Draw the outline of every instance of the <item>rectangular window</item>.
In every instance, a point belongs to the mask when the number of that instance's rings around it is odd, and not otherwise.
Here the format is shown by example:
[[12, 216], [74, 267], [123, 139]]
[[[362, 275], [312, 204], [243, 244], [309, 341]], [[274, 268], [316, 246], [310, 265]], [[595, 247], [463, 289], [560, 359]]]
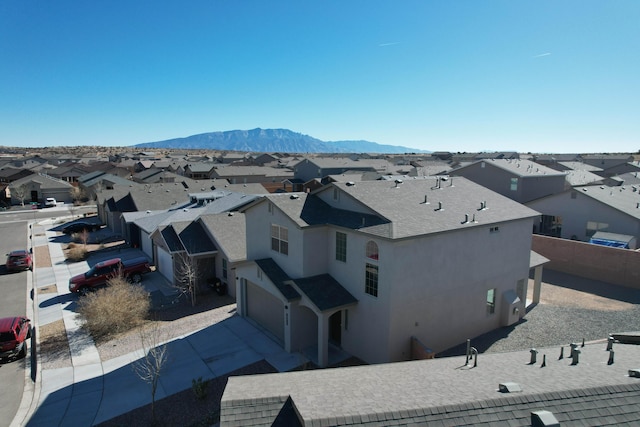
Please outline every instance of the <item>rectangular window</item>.
[[495, 226], [490, 228], [490, 232], [491, 234], [496, 233], [500, 232], [499, 231], [499, 227], [497, 226]]
[[377, 297], [378, 293], [378, 267], [379, 266], [367, 263], [366, 264], [365, 272], [366, 270], [365, 279], [365, 292], [370, 295]]
[[510, 190], [513, 191], [517, 191], [518, 187], [518, 178], [511, 178], [510, 181]]
[[271, 249], [285, 255], [288, 255], [288, 230], [287, 228], [271, 224]]
[[227, 260], [223, 258], [222, 261], [222, 275], [224, 279], [227, 279]]
[[497, 289], [493, 288], [487, 291], [486, 301], [487, 307], [487, 314], [491, 314], [495, 313], [495, 306], [496, 290]]
[[340, 232], [336, 232], [336, 240], [335, 255], [337, 261], [346, 262], [347, 240], [347, 234]]

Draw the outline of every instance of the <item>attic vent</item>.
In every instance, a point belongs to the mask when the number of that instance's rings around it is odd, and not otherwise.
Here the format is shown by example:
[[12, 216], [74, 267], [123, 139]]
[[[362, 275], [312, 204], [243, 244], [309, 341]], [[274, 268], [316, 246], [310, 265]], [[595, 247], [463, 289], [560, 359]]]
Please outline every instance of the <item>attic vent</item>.
[[512, 382], [505, 382], [499, 384], [499, 392], [504, 393], [521, 392], [522, 390], [518, 383]]
[[187, 212], [190, 210], [188, 208], [184, 208], [183, 211], [183, 212]]
[[629, 377], [640, 378], [640, 369], [630, 369], [628, 372]]
[[150, 210], [146, 210], [146, 214], [150, 214], [152, 212]]
[[355, 186], [355, 183], [352, 181], [348, 181], [347, 183], [346, 181], [346, 186]]
[[552, 412], [544, 410], [535, 411], [531, 412], [531, 427], [559, 427], [560, 424]]
[[299, 199], [299, 195], [295, 194], [292, 194], [290, 197], [290, 199], [294, 200]]
[[230, 212], [229, 211], [228, 216], [233, 216], [234, 214], [234, 212]]

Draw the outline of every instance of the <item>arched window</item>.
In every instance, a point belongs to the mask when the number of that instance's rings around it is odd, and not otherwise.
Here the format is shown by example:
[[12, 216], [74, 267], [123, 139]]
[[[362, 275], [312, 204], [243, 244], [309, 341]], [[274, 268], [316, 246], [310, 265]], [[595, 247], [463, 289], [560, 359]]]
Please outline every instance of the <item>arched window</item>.
[[378, 246], [374, 241], [368, 241], [366, 245], [366, 257], [374, 260], [378, 260], [379, 259]]

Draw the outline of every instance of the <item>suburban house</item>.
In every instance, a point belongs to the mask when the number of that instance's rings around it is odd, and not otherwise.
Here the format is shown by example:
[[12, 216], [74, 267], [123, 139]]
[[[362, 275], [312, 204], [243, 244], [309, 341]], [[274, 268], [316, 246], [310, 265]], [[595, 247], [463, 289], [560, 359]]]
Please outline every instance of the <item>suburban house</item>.
[[43, 174], [38, 173], [30, 175], [12, 182], [9, 187], [11, 194], [11, 204], [17, 204], [34, 202], [43, 204], [46, 198], [54, 198], [59, 202], [72, 203], [72, 198], [71, 193], [72, 185], [65, 181]]
[[492, 160], [481, 160], [448, 172], [452, 175], [464, 177], [518, 202], [523, 203], [542, 197], [564, 191], [566, 174], [528, 160], [490, 159]]
[[259, 183], [280, 183], [284, 180], [293, 177], [293, 172], [287, 169], [281, 168], [274, 168], [266, 166], [223, 166], [225, 167], [215, 168], [211, 171], [211, 178], [220, 179], [225, 179], [232, 184]]
[[[197, 285], [216, 279], [225, 284], [231, 295], [235, 297], [235, 264], [246, 259], [246, 240], [244, 215], [234, 211], [252, 202], [261, 196], [225, 191], [217, 191], [210, 193], [199, 193], [191, 194], [191, 204], [187, 207], [171, 210], [122, 213], [122, 221], [126, 223], [125, 229], [125, 238], [134, 246], [139, 247], [150, 258], [167, 281], [174, 283], [179, 280], [185, 263], [190, 263], [197, 274]], [[200, 203], [203, 195], [209, 195], [209, 202], [205, 204]]]
[[323, 178], [329, 175], [337, 175], [342, 174], [348, 171], [372, 172], [376, 172], [376, 168], [366, 160], [360, 161], [347, 158], [317, 157], [315, 158], [306, 158], [295, 164], [293, 168], [294, 172], [294, 178], [303, 183], [315, 178]]
[[379, 363], [411, 359], [415, 347], [427, 348], [433, 353], [442, 351], [474, 336], [516, 322], [523, 317], [531, 255], [531, 231], [537, 212], [466, 179], [434, 177], [414, 180], [335, 182], [312, 193], [271, 194], [250, 204], [242, 210], [246, 216], [247, 261], [237, 266], [236, 294], [238, 313], [253, 320], [271, 332], [287, 351], [311, 351], [320, 366], [326, 366], [330, 343], [369, 363]]
[[184, 168], [184, 176], [195, 180], [204, 179], [209, 179], [212, 171], [214, 167], [214, 164], [209, 162], [206, 163], [202, 162], [192, 163], [187, 164]]
[[589, 241], [594, 234], [599, 231], [632, 236], [640, 241], [640, 186], [631, 185], [627, 186], [610, 187], [602, 185], [579, 187], [533, 201], [526, 205], [542, 213], [540, 224], [536, 224], [534, 231], [540, 234], [583, 241]]

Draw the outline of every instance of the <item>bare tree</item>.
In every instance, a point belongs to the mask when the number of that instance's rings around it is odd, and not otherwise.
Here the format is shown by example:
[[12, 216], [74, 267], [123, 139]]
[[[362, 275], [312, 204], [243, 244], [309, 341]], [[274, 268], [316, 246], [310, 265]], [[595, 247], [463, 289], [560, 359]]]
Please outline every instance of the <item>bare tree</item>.
[[24, 206], [24, 202], [29, 192], [29, 187], [25, 184], [23, 184], [16, 187], [10, 187], [12, 192], [13, 196], [20, 200], [21, 206]]
[[86, 193], [84, 189], [83, 188], [74, 186], [70, 190], [70, 194], [74, 205], [78, 205], [82, 203], [82, 202], [86, 200]]
[[197, 286], [200, 273], [197, 264], [197, 260], [190, 256], [185, 251], [178, 256], [176, 268], [177, 284], [177, 288], [184, 294], [189, 296], [192, 306], [195, 306], [197, 301]]
[[159, 324], [154, 323], [152, 327], [145, 330], [140, 330], [140, 337], [143, 351], [145, 355], [140, 359], [133, 363], [132, 367], [137, 376], [151, 386], [151, 414], [152, 424], [155, 424], [156, 419], [155, 414], [155, 397], [159, 380], [161, 376], [163, 369], [168, 360], [168, 353], [166, 344], [161, 344]]

